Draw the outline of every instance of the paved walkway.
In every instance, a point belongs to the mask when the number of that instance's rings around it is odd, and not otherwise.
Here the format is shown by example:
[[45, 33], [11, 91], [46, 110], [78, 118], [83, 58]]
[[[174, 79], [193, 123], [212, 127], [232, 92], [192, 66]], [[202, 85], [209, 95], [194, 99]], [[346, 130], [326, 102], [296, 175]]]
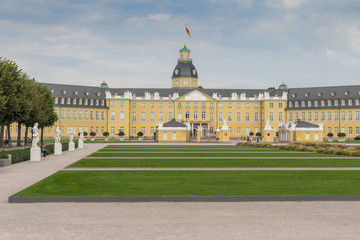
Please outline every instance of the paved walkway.
[[191, 167], [186, 168], [182, 167], [183, 168], [175, 168], [177, 167], [169, 168], [162, 167], [156, 168], [152, 167], [146, 168], [142, 167], [134, 168], [127, 168], [123, 167], [113, 168], [109, 168], [103, 167], [105, 168], [67, 168], [62, 171], [265, 171], [297, 171], [301, 170], [312, 171], [340, 171], [338, 170], [345, 171], [360, 171], [360, 167], [327, 167], [329, 168], [323, 167], [295, 167], [291, 168], [287, 167], [261, 167], [255, 168], [257, 167], [240, 168], [236, 167], [228, 168], [229, 167], [223, 168], [203, 168], [197, 167], [189, 168]]
[[222, 157], [224, 156], [218, 157], [201, 157], [194, 156], [190, 157], [86, 157], [86, 159], [354, 159], [358, 157]]
[[85, 156], [101, 148], [105, 144], [85, 144], [85, 149], [65, 153], [61, 156], [50, 155], [43, 162], [24, 162], [0, 169], [0, 240], [61, 240], [65, 239], [110, 240], [116, 239], [139, 240], [148, 239], [175, 240], [202, 239], [215, 240], [220, 239], [224, 240], [243, 239], [251, 240], [258, 239], [280, 240], [317, 239], [335, 240], [350, 239], [358, 239], [360, 235], [360, 202], [272, 202], [212, 203], [170, 203], [166, 202], [148, 203], [46, 203], [8, 204], [7, 197], [50, 175]]

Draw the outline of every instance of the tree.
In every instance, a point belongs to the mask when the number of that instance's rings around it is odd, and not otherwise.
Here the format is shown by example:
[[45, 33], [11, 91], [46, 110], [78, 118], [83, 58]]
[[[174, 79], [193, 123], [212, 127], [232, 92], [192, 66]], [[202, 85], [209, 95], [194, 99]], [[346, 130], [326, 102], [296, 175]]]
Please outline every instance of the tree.
[[198, 88], [199, 89], [204, 89], [203, 86], [199, 85]]
[[23, 91], [23, 82], [21, 76], [21, 70], [16, 63], [7, 59], [0, 58], [0, 87], [2, 94], [0, 99], [4, 101], [2, 105], [2, 111], [0, 117], [0, 124], [1, 128], [0, 135], [0, 146], [4, 145], [3, 144], [4, 136], [4, 127], [7, 126], [8, 132], [8, 137], [11, 141], [10, 130], [10, 124], [17, 121], [21, 118], [22, 111], [21, 110], [22, 105], [21, 104], [22, 96], [20, 96]]
[[90, 132], [90, 136], [93, 137], [97, 136], [96, 135], [96, 133], [94, 132]]
[[347, 136], [346, 135], [345, 133], [341, 133], [341, 132], [336, 135], [340, 138]]
[[259, 133], [258, 131], [256, 134], [257, 137], [260, 137], [261, 135], [260, 131]]
[[110, 135], [109, 132], [107, 132], [107, 131], [103, 133], [103, 136], [106, 138]]
[[252, 132], [250, 132], [249, 135], [252, 136], [255, 134]]
[[330, 138], [334, 136], [334, 134], [330, 132], [331, 133], [329, 133], [326, 135]]
[[139, 137], [142, 137], [143, 135], [143, 131], [142, 133], [141, 131], [137, 133], [138, 138]]
[[268, 90], [275, 90], [275, 87], [269, 87]]
[[119, 130], [119, 134], [118, 132], [119, 137], [123, 137], [125, 134], [123, 131]]

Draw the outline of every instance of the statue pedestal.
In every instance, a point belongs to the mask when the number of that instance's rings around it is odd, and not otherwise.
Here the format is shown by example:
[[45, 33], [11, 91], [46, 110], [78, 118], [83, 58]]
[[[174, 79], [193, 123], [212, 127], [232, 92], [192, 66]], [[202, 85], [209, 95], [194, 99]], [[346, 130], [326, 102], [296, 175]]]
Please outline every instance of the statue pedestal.
[[78, 144], [78, 148], [81, 149], [83, 148], [83, 140], [81, 139], [79, 139]]
[[30, 161], [41, 161], [41, 149], [38, 147], [31, 147], [30, 154]]
[[55, 143], [54, 150], [54, 155], [61, 155], [62, 153], [62, 144], [60, 143]]
[[75, 151], [75, 143], [73, 142], [69, 142], [69, 151]]

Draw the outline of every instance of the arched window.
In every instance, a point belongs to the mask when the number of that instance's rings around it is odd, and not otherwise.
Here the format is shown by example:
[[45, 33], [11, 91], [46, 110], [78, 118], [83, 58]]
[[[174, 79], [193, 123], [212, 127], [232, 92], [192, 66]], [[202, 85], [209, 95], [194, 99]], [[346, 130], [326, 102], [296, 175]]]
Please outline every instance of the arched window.
[[328, 106], [332, 106], [332, 104], [331, 100], [328, 100]]
[[316, 99], [314, 102], [314, 106], [318, 107], [316, 106], [318, 106], [318, 101]]
[[190, 115], [189, 111], [186, 111], [185, 118], [188, 119], [190, 118]]
[[352, 99], [349, 99], [348, 101], [348, 105], [351, 106], [352, 104]]
[[299, 105], [298, 101], [295, 101], [295, 107], [298, 107]]
[[302, 107], [305, 107], [305, 101], [302, 101], [301, 103]]
[[197, 111], [194, 111], [193, 115], [194, 119], [197, 119], [198, 118], [198, 114]]
[[203, 120], [207, 119], [206, 118], [206, 112], [204, 111], [202, 111], [202, 115], [201, 115]]
[[325, 106], [325, 101], [323, 100], [321, 100], [321, 106]]
[[311, 107], [312, 106], [312, 102], [310, 101], [308, 101], [308, 107]]
[[338, 100], [335, 100], [334, 103], [335, 106], [338, 106]]

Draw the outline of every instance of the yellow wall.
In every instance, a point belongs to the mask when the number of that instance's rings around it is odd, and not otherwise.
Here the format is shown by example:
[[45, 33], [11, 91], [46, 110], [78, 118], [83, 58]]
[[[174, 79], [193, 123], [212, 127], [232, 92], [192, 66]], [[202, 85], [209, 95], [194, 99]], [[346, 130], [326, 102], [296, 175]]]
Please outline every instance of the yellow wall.
[[[163, 141], [180, 142], [184, 142], [189, 141], [190, 133], [189, 131], [183, 130], [158, 130], [156, 133], [156, 139], [161, 142]], [[174, 133], [176, 133], [176, 138], [174, 138]], [[166, 132], [166, 138], [164, 138], [165, 136], [164, 132], [165, 134]]]

